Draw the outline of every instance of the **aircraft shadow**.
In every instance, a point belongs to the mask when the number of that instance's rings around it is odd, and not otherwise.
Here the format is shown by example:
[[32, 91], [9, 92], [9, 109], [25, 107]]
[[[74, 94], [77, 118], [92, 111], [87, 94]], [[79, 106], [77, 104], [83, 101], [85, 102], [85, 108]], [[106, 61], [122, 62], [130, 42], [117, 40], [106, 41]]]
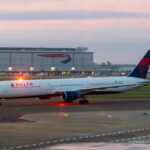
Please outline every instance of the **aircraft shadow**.
[[8, 120], [2, 119], [4, 120], [0, 120], [0, 123], [32, 123], [36, 121], [27, 120], [23, 119], [17, 119], [19, 118], [12, 120], [8, 118]]

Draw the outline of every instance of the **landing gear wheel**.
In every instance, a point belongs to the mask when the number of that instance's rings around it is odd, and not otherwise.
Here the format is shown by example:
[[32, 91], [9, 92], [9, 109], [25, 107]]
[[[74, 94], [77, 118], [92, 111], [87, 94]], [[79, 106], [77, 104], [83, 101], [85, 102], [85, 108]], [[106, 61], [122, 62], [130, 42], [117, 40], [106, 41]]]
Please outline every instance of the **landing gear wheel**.
[[79, 100], [79, 104], [88, 104], [90, 102], [87, 100]]

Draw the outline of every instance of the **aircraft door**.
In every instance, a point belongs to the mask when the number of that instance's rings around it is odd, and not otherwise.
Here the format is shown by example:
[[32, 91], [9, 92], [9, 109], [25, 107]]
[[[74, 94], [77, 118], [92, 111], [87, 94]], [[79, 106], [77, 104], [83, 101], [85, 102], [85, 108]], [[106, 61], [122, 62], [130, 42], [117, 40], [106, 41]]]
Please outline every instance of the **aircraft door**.
[[6, 97], [9, 89], [9, 86], [7, 82], [6, 84], [2, 84], [0, 87], [0, 97]]
[[49, 81], [47, 82], [41, 82], [41, 91], [44, 91], [41, 93], [45, 92], [43, 93], [48, 94], [54, 93], [56, 89], [56, 85]]
[[8, 92], [9, 86], [10, 85], [6, 84], [5, 85], [4, 84], [2, 88], [3, 90], [2, 91], [6, 93]]
[[53, 93], [56, 91], [57, 87], [57, 85], [53, 83], [49, 83], [48, 88], [49, 86], [49, 90], [52, 94]]

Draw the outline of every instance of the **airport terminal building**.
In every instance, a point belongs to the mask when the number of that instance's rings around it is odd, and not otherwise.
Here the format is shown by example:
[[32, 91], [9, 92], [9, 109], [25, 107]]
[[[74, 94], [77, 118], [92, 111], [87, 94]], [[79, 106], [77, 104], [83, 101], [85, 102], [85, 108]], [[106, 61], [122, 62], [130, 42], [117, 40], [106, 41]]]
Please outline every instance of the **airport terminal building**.
[[73, 48], [36, 48], [16, 47], [0, 47], [0, 71], [3, 72], [3, 71], [7, 72], [43, 72], [57, 71], [60, 72], [70, 71], [83, 72], [89, 72], [93, 70], [93, 55], [94, 53], [89, 51], [88, 48], [83, 47]]

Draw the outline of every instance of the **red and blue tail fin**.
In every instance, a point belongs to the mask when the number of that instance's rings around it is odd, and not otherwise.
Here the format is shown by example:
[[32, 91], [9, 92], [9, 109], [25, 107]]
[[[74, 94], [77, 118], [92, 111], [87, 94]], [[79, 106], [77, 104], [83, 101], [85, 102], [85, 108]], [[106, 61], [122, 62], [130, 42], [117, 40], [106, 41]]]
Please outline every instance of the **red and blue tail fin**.
[[149, 50], [139, 63], [136, 67], [128, 76], [130, 77], [134, 77], [146, 79], [147, 74], [150, 67], [150, 50]]

